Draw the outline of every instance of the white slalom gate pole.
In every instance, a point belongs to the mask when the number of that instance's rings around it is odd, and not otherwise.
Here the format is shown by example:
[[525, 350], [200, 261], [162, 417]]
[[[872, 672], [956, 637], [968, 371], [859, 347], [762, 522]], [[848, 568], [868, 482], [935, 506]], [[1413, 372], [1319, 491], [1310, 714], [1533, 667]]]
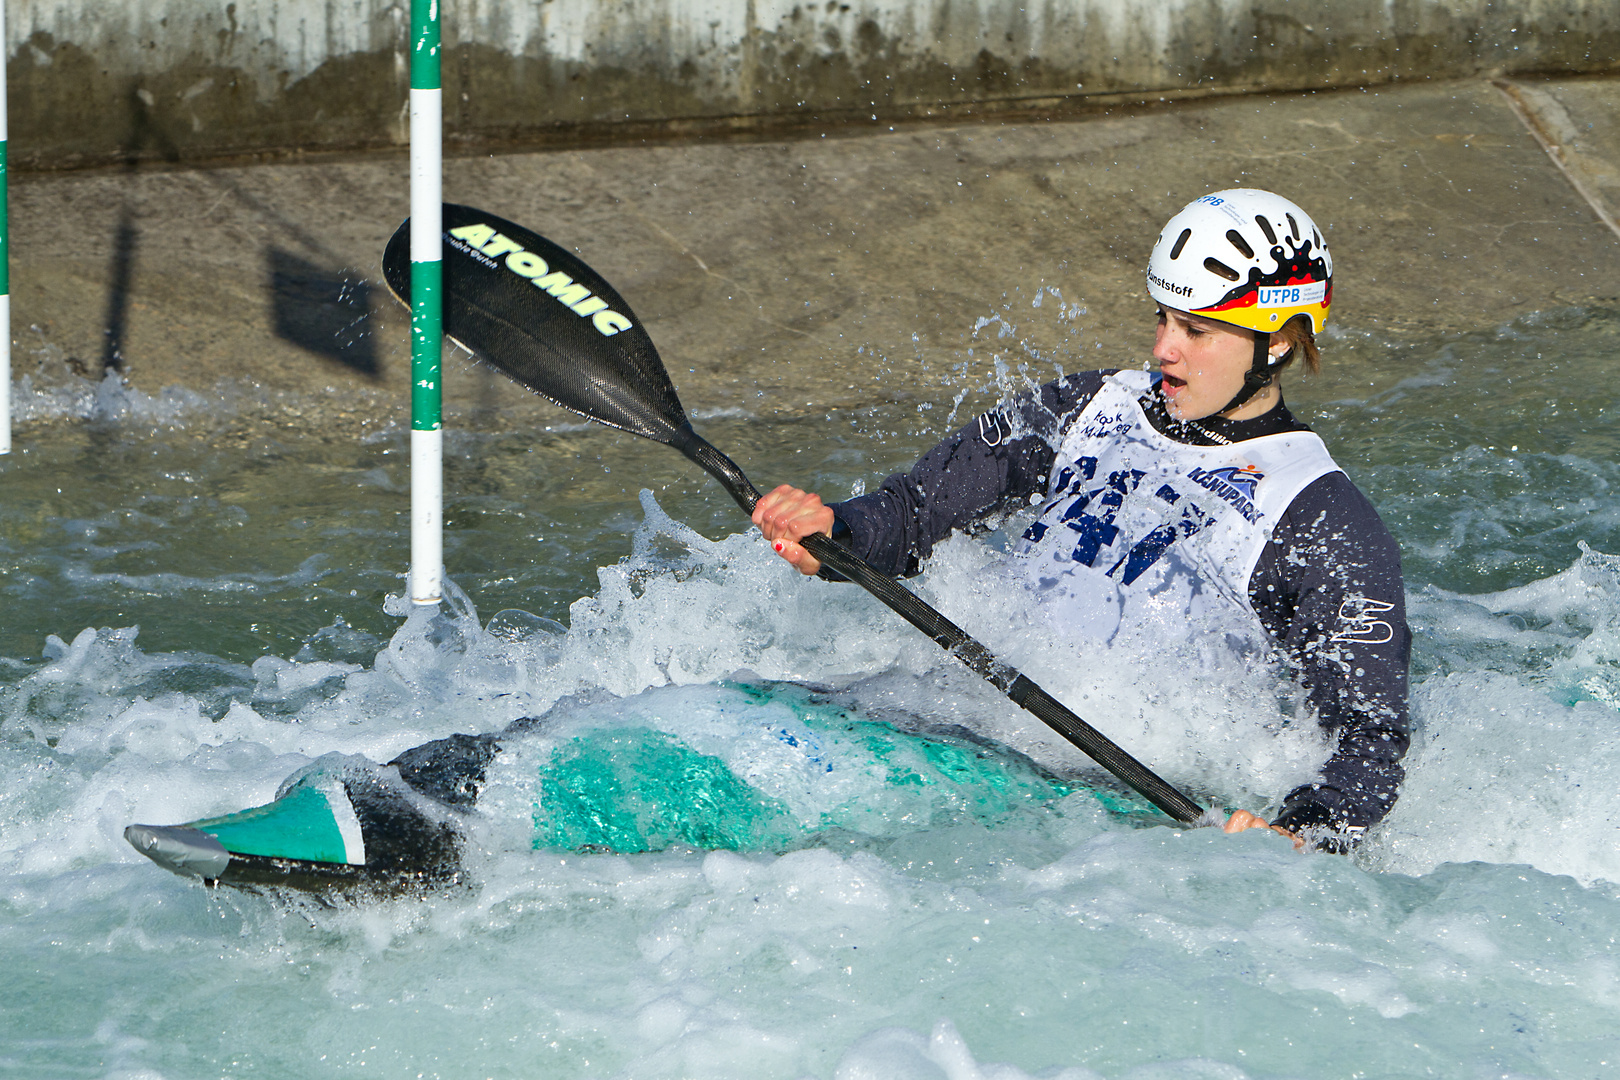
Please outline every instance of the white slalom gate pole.
[[7, 122], [6, 73], [7, 50], [4, 11], [4, 0], [0, 0], [0, 454], [8, 454], [11, 449], [11, 350], [9, 278], [9, 235], [7, 155], [8, 137]]
[[442, 329], [442, 104], [440, 47], [440, 0], [412, 0], [410, 89], [409, 94], [410, 126], [411, 228], [410, 237], [412, 336], [411, 531], [410, 599], [416, 604], [437, 605], [442, 595], [442, 400], [441, 377]]

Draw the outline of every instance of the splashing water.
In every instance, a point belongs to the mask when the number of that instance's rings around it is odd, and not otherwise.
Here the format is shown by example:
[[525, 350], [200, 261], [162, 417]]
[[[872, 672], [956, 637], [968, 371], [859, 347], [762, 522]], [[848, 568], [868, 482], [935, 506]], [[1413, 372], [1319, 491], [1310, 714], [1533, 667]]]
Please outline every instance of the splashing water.
[[[1620, 559], [1620, 523], [1611, 501], [1620, 413], [1602, 376], [1620, 327], [1613, 312], [1571, 310], [1423, 349], [1343, 335], [1327, 342], [1330, 376], [1289, 395], [1380, 508], [1403, 546], [1416, 647], [1410, 777], [1394, 813], [1353, 858], [1296, 855], [1279, 837], [1172, 828], [858, 591], [794, 576], [737, 525], [723, 497], [651, 449], [590, 429], [452, 438], [448, 560], [459, 584], [436, 614], [385, 600], [403, 564], [398, 432], [348, 444], [245, 430], [226, 440], [206, 415], [151, 438], [145, 413], [32, 432], [28, 450], [0, 463], [0, 971], [0, 1076], [941, 1077], [1606, 1076], [1620, 1052], [1616, 825], [1620, 823]], [[383, 761], [430, 738], [500, 730], [530, 717], [495, 760], [468, 835], [470, 887], [417, 899], [334, 907], [206, 889], [156, 869], [121, 841], [124, 824], [192, 820], [266, 802], [286, 778], [328, 753]], [[995, 538], [944, 544], [917, 588], [1168, 778], [1207, 799], [1264, 810], [1327, 752], [1290, 689], [1233, 658], [1137, 645], [1085, 666], [1032, 629], [995, 584]], [[762, 475], [805, 475], [838, 494], [914, 457], [938, 432], [807, 463], [794, 452], [821, 439], [800, 422], [725, 416], [708, 433]], [[915, 423], [909, 404], [876, 424]]]

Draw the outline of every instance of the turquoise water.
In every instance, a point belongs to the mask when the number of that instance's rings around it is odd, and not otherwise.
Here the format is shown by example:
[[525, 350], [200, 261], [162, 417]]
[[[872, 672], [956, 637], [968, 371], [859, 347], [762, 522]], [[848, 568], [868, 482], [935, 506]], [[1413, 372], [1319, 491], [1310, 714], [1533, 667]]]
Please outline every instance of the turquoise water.
[[[789, 574], [741, 525], [729, 501], [666, 449], [577, 425], [541, 432], [459, 430], [449, 438], [447, 564], [458, 590], [440, 619], [401, 616], [405, 432], [381, 424], [339, 440], [190, 399], [81, 388], [60, 419], [24, 428], [0, 482], [0, 1076], [1070, 1077], [1610, 1076], [1619, 1052], [1619, 739], [1620, 527], [1613, 497], [1620, 403], [1608, 372], [1620, 335], [1616, 312], [1569, 309], [1446, 342], [1393, 343], [1345, 332], [1324, 342], [1330, 375], [1288, 390], [1401, 541], [1416, 641], [1410, 779], [1398, 808], [1355, 858], [1297, 855], [1277, 837], [1180, 830], [1098, 800], [1084, 765], [861, 593]], [[349, 909], [208, 890], [158, 870], [121, 841], [125, 823], [186, 821], [266, 802], [286, 776], [326, 753], [383, 759], [432, 737], [497, 729], [524, 715], [548, 722], [496, 760], [471, 840], [469, 890]], [[1263, 811], [1325, 752], [1281, 689], [1216, 664], [1195, 678], [1174, 649], [1075, 665], [986, 592], [992, 547], [953, 540], [918, 588], [1173, 781], [1210, 799]], [[719, 415], [698, 426], [763, 484], [805, 475], [838, 496], [909, 460], [943, 431], [958, 385], [925, 409], [875, 406], [842, 415]], [[977, 343], [1008, 370], [1062, 362], [1020, 353], [1016, 335]], [[670, 805], [705, 805], [739, 832], [696, 832]], [[972, 374], [959, 418], [995, 390]], [[567, 800], [617, 786], [623, 798]]]

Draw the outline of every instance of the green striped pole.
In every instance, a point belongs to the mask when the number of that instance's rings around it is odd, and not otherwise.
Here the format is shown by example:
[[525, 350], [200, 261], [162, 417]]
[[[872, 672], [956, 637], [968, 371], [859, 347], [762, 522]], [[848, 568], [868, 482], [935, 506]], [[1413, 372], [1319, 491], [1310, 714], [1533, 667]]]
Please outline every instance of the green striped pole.
[[440, 49], [440, 0], [411, 0], [411, 50], [410, 111], [412, 368], [411, 495], [411, 561], [408, 590], [414, 604], [438, 604], [442, 589], [442, 421], [441, 368], [442, 338], [442, 103]]
[[9, 276], [9, 229], [7, 199], [8, 180], [6, 151], [8, 143], [6, 85], [7, 42], [4, 15], [4, 0], [0, 0], [0, 454], [8, 454], [11, 449], [11, 350]]

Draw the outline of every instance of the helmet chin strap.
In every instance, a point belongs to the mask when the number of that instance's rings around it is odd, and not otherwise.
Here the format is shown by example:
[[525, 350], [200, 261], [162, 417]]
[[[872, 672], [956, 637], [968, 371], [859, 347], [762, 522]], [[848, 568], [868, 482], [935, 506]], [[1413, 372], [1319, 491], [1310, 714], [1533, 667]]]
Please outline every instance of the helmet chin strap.
[[1235, 396], [1214, 415], [1219, 416], [1241, 407], [1272, 381], [1275, 367], [1280, 366], [1292, 350], [1273, 361], [1269, 353], [1270, 333], [1262, 331], [1254, 331], [1253, 361], [1244, 376], [1244, 383]]

